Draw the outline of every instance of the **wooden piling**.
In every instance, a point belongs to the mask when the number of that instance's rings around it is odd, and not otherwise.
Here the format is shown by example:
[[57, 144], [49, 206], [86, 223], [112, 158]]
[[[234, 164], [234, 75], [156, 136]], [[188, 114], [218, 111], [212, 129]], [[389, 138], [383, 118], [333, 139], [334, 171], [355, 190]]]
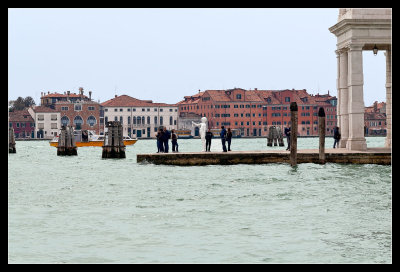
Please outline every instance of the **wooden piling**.
[[102, 158], [126, 158], [125, 150], [125, 146], [123, 142], [123, 129], [121, 123], [118, 121], [111, 121], [106, 123], [106, 128], [107, 126], [108, 130], [105, 134], [105, 136], [102, 153]]
[[296, 102], [292, 102], [290, 105], [291, 117], [291, 121], [290, 150], [290, 162], [291, 166], [296, 166], [297, 164], [297, 144], [298, 124], [298, 107]]
[[57, 155], [60, 156], [64, 156], [77, 155], [77, 147], [75, 141], [74, 130], [72, 126], [62, 126], [61, 129], [58, 141], [57, 151]]
[[15, 142], [15, 138], [14, 129], [11, 127], [9, 127], [9, 153], [16, 153]]
[[325, 164], [326, 163], [325, 154], [325, 132], [326, 128], [325, 117], [325, 113], [323, 108], [321, 107], [319, 109], [318, 116], [318, 120], [319, 140], [319, 160], [321, 164]]

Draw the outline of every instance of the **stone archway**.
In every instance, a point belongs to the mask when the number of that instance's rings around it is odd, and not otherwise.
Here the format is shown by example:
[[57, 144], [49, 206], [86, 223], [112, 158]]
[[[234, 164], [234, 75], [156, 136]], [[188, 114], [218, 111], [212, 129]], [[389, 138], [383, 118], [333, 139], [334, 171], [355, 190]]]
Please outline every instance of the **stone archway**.
[[338, 22], [328, 30], [337, 37], [337, 58], [338, 76], [337, 80], [338, 98], [337, 114], [338, 116], [338, 126], [340, 127], [342, 138], [340, 142], [340, 147], [352, 150], [366, 150], [367, 147], [364, 135], [364, 112], [363, 87], [363, 73], [362, 50], [371, 50], [376, 46], [381, 51], [385, 50], [386, 60], [386, 105], [387, 127], [387, 136], [385, 142], [385, 147], [392, 148], [392, 108], [391, 69], [392, 63], [391, 59], [392, 41], [392, 9], [361, 9], [347, 8], [339, 10]]

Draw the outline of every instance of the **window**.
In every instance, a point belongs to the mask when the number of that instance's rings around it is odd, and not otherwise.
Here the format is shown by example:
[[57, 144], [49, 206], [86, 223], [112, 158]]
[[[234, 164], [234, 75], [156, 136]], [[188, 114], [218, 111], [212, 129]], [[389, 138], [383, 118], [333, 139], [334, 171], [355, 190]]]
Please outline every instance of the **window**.
[[96, 118], [93, 116], [89, 116], [87, 120], [87, 122], [92, 128], [96, 123]]
[[131, 117], [129, 115], [127, 121], [128, 121], [128, 125], [132, 124], [131, 123]]
[[172, 125], [173, 123], [173, 117], [171, 115], [169, 119], [169, 124]]
[[236, 97], [236, 99], [241, 99], [241, 94], [237, 94]]
[[90, 111], [94, 111], [95, 109], [95, 107], [93, 106], [88, 106], [88, 110]]
[[57, 114], [51, 114], [51, 120], [53, 121], [57, 120]]
[[61, 119], [61, 123], [63, 126], [67, 126], [70, 122], [69, 118], [67, 116], [63, 116]]
[[69, 109], [70, 108], [66, 106], [62, 106], [61, 109], [63, 111], [68, 111]]
[[38, 123], [38, 129], [44, 129], [44, 123]]
[[123, 108], [120, 108], [120, 112], [123, 112]]
[[[160, 125], [163, 125], [163, 118], [164, 117], [160, 116]], [[161, 109], [160, 108], [160, 110], [161, 110]]]
[[285, 102], [290, 102], [290, 97], [285, 97]]
[[157, 116], [154, 116], [154, 124], [157, 125]]
[[119, 110], [115, 108], [114, 111], [115, 112], [117, 112]]
[[44, 119], [44, 115], [43, 114], [39, 114], [38, 117], [37, 121], [38, 120], [39, 121], [43, 121]]
[[150, 124], [150, 116], [148, 116], [147, 119], [147, 124]]
[[82, 105], [81, 104], [78, 104], [74, 105], [74, 110], [77, 111], [81, 111], [82, 109]]
[[81, 125], [83, 124], [83, 118], [82, 120], [81, 115], [80, 117], [79, 115], [75, 117], [73, 122], [76, 127], [76, 129], [81, 129]]
[[51, 129], [57, 129], [57, 123], [51, 123]]

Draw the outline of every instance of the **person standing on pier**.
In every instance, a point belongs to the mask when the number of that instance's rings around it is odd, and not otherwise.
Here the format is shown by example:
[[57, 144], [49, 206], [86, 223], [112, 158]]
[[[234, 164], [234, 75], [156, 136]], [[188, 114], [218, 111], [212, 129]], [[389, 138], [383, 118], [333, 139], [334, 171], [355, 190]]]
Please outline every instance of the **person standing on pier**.
[[341, 136], [340, 132], [339, 131], [339, 127], [335, 126], [334, 130], [334, 134], [333, 139], [334, 137], [334, 143], [333, 148], [337, 147], [336, 146], [336, 144], [339, 149], [339, 143]]
[[288, 146], [286, 150], [290, 150], [290, 137], [291, 129], [289, 123], [287, 123], [287, 125], [284, 130], [284, 133], [287, 139], [287, 144]]
[[226, 136], [226, 138], [228, 145], [228, 151], [231, 151], [230, 146], [231, 146], [232, 134], [231, 130], [232, 129], [228, 128]]
[[210, 152], [211, 142], [212, 137], [213, 139], [213, 134], [210, 130], [209, 128], [207, 132], [206, 133], [206, 137], [205, 135], [206, 141], [206, 151]]
[[168, 140], [169, 140], [171, 136], [169, 131], [164, 126], [163, 132], [163, 136], [162, 140], [163, 138], [164, 152], [167, 153], [168, 153], [169, 148], [168, 144]]
[[221, 128], [222, 129], [220, 133], [221, 140], [223, 149], [223, 152], [227, 152], [226, 143], [226, 135], [227, 133], [225, 128], [224, 127], [223, 125]]
[[157, 133], [156, 132], [157, 144], [157, 149], [158, 149], [157, 153], [162, 152], [164, 152], [163, 143], [163, 138], [162, 136], [163, 132], [161, 128], [160, 127]]
[[172, 132], [172, 134], [171, 138], [172, 146], [172, 152], [176, 152], [174, 151], [178, 152], [178, 149], [177, 136], [174, 129], [170, 131]]

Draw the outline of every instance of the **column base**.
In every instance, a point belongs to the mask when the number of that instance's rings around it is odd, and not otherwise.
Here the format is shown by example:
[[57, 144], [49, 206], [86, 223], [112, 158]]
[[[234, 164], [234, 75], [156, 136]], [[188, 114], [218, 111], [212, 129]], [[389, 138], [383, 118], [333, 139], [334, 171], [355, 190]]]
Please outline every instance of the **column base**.
[[348, 139], [346, 144], [346, 148], [350, 150], [366, 151], [367, 150], [367, 146], [366, 141], [365, 139]]
[[343, 139], [340, 139], [338, 146], [340, 148], [346, 148], [347, 139], [345, 138], [341, 138]]
[[388, 139], [387, 136], [385, 140], [385, 145], [383, 145], [387, 148], [392, 148], [392, 139]]

